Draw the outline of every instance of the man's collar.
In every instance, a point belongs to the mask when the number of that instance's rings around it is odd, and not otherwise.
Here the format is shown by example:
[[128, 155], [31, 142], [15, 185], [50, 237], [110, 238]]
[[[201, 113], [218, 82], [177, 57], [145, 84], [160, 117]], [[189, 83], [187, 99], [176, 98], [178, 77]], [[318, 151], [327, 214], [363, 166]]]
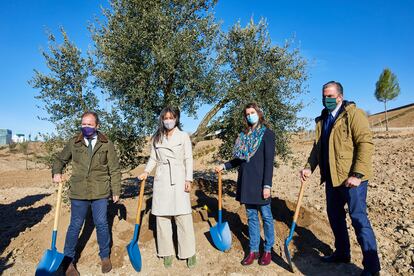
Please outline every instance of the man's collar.
[[[108, 142], [108, 138], [103, 134], [99, 131], [98, 131], [96, 136], [99, 141], [103, 143], [107, 143]], [[75, 143], [81, 142], [82, 141], [84, 137], [81, 131], [76, 137], [75, 135]]]
[[96, 140], [98, 136], [96, 133], [95, 135], [89, 138], [85, 137], [84, 138], [84, 139], [89, 140]]

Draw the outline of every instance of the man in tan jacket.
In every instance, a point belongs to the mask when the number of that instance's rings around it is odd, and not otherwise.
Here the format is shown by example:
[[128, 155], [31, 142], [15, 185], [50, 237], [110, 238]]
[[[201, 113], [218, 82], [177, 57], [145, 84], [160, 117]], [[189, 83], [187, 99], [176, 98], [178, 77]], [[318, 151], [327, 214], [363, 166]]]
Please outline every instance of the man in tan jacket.
[[322, 261], [330, 263], [350, 262], [350, 245], [346, 222], [346, 213], [344, 207], [347, 203], [349, 212], [355, 232], [363, 253], [363, 262], [364, 269], [361, 275], [379, 275], [380, 265], [377, 250], [376, 239], [366, 212], [366, 201], [368, 181], [372, 175], [372, 155], [373, 149], [372, 136], [367, 118], [364, 112], [356, 107], [355, 103], [343, 100], [343, 86], [338, 82], [332, 81], [323, 85], [323, 102], [324, 108], [321, 115], [316, 118], [316, 137], [314, 145], [305, 168], [300, 173], [301, 178], [304, 182], [319, 164], [321, 175], [321, 183], [325, 182], [328, 218], [335, 238], [335, 251], [332, 255], [322, 257]]

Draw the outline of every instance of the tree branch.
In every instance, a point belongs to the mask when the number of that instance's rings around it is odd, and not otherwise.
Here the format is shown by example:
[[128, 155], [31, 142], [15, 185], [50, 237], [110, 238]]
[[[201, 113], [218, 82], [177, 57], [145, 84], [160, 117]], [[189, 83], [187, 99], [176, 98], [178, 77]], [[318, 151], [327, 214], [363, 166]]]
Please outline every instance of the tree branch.
[[228, 98], [224, 98], [218, 102], [204, 117], [200, 123], [197, 129], [192, 135], [192, 139], [193, 143], [196, 143], [200, 141], [207, 133], [208, 128], [207, 127], [212, 118], [229, 102]]

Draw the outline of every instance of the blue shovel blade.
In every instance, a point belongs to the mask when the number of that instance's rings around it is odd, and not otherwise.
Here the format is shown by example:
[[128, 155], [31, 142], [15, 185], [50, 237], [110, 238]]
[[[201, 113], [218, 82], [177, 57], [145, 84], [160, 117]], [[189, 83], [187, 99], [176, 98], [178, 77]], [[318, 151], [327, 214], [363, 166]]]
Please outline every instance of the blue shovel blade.
[[215, 246], [221, 251], [226, 251], [230, 249], [231, 247], [232, 239], [230, 230], [229, 226], [227, 222], [222, 222], [210, 228], [210, 233], [212, 237]]
[[293, 222], [291, 227], [289, 235], [286, 239], [284, 243], [284, 249], [285, 255], [289, 265], [290, 270], [293, 272], [293, 265], [291, 259], [291, 257], [288, 246], [291, 241], [293, 237], [295, 226], [296, 228], [296, 224], [297, 223]]
[[141, 271], [142, 263], [140, 251], [137, 243], [136, 242], [134, 243], [130, 242], [132, 243], [128, 244], [127, 249], [130, 261], [134, 269], [138, 272], [140, 272]]
[[138, 245], [137, 241], [139, 240], [137, 238], [139, 226], [137, 223], [135, 226], [134, 234], [134, 238], [131, 241], [127, 246], [127, 250], [129, 257], [131, 263], [134, 269], [138, 272], [142, 271], [141, 270], [142, 265], [141, 254]]
[[284, 245], [284, 250], [286, 258], [287, 259], [290, 270], [293, 272], [293, 267], [291, 259], [291, 256], [289, 250], [288, 245], [290, 241], [287, 240], [289, 239], [286, 239]]
[[55, 249], [48, 249], [44, 254], [36, 269], [35, 275], [38, 276], [49, 275], [53, 275], [58, 269], [64, 257], [64, 254], [60, 253]]

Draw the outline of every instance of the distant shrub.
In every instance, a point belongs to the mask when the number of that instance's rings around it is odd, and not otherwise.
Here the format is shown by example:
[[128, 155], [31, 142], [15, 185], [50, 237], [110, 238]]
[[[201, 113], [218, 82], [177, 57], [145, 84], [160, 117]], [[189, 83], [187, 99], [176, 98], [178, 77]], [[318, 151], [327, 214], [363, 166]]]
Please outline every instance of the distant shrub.
[[51, 135], [42, 135], [42, 140], [43, 138], [44, 142], [42, 145], [42, 152], [44, 152], [44, 154], [37, 156], [36, 155], [37, 162], [44, 164], [50, 168], [52, 168], [53, 163], [56, 158], [58, 153], [61, 151], [64, 146], [65, 143], [63, 139], [57, 136]]
[[14, 153], [18, 152], [17, 151], [17, 147], [16, 149], [17, 145], [16, 143], [12, 143], [8, 145], [9, 149], [9, 152]]

